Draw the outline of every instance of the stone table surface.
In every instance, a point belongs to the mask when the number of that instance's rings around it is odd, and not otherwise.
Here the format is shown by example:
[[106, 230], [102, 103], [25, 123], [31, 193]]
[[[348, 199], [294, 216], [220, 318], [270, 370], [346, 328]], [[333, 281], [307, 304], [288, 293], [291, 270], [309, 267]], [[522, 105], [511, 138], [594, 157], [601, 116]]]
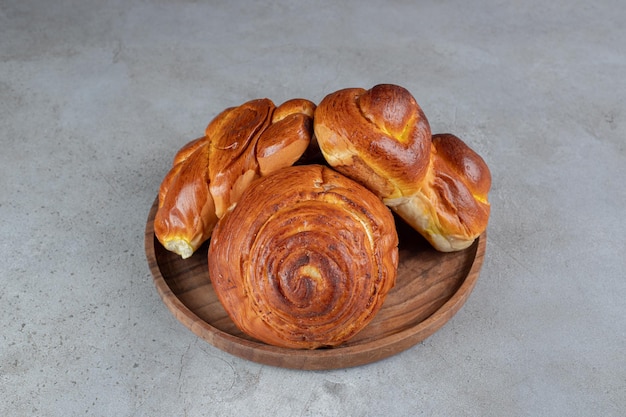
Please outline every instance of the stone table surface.
[[[623, 416], [626, 412], [626, 50], [626, 9], [620, 1], [425, 1], [221, 2], [146, 0], [4, 0], [0, 2], [0, 376], [0, 416]], [[379, 83], [398, 83], [411, 91], [424, 110], [434, 132], [452, 132], [461, 137], [489, 163], [493, 178], [486, 258], [476, 288], [458, 314], [430, 338], [391, 358], [359, 367], [325, 371], [286, 370], [240, 359], [201, 340], [173, 317], [157, 294], [144, 253], [144, 230], [148, 211], [177, 148], [203, 133], [205, 126], [221, 109], [265, 96], [277, 103], [299, 96], [318, 102], [327, 94], [344, 87], [369, 87]]]

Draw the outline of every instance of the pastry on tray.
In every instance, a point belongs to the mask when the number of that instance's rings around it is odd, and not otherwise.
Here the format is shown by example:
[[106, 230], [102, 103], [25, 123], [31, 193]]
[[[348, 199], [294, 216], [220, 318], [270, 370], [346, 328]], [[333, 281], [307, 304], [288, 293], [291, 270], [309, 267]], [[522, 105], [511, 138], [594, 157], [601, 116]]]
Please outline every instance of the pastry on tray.
[[236, 202], [243, 191], [254, 179], [293, 164], [301, 157], [310, 145], [312, 134], [312, 117], [316, 105], [305, 99], [291, 99], [277, 108], [270, 99], [257, 99], [223, 111], [208, 124], [204, 136], [189, 143], [179, 150], [174, 158], [173, 165], [160, 186], [158, 210], [154, 222], [155, 235], [165, 248], [188, 259], [209, 237], [219, 218]]
[[178, 152], [159, 189], [158, 207], [154, 220], [154, 234], [165, 248], [187, 259], [209, 238], [208, 274], [218, 298], [235, 325], [248, 336], [268, 344], [286, 348], [307, 349], [338, 346], [352, 338], [375, 317], [396, 280], [398, 264], [398, 238], [393, 211], [441, 253], [466, 249], [486, 230], [490, 212], [488, 197], [492, 177], [484, 159], [453, 133], [433, 134], [424, 112], [410, 92], [399, 85], [381, 84], [368, 89], [346, 88], [329, 94], [317, 105], [306, 99], [292, 99], [277, 107], [268, 99], [252, 100], [219, 113], [206, 127], [204, 136], [186, 144]]
[[370, 89], [350, 88], [337, 91], [328, 95], [319, 103], [314, 116], [314, 133], [323, 155], [332, 167], [368, 187], [423, 236], [438, 250], [445, 252], [466, 249], [486, 229], [490, 211], [487, 195], [491, 184], [490, 172], [484, 160], [460, 139], [452, 134], [431, 135], [430, 125], [423, 111], [409, 91], [397, 85], [383, 84]]
[[258, 180], [245, 190], [236, 206], [220, 220], [212, 235], [208, 255], [209, 275], [218, 298], [233, 321], [244, 333], [266, 343], [280, 347], [312, 349], [339, 345], [359, 332], [372, 320], [395, 282], [398, 262], [398, 239], [393, 216], [381, 200], [366, 188], [331, 169], [320, 165], [302, 165], [283, 169]]

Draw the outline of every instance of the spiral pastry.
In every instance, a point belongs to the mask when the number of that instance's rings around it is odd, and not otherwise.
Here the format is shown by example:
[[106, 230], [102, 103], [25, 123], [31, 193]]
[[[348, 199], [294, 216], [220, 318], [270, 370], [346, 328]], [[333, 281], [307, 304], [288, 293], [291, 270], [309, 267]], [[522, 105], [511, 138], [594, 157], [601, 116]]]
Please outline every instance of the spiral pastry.
[[337, 346], [351, 338], [371, 321], [382, 305], [387, 293], [395, 283], [398, 260], [398, 239], [393, 218], [388, 208], [369, 190], [329, 168], [318, 165], [304, 165], [284, 168], [258, 180], [245, 190], [236, 206], [222, 217], [212, 235], [208, 254], [209, 274], [216, 294], [234, 323], [246, 334], [268, 344], [282, 347], [308, 349]]

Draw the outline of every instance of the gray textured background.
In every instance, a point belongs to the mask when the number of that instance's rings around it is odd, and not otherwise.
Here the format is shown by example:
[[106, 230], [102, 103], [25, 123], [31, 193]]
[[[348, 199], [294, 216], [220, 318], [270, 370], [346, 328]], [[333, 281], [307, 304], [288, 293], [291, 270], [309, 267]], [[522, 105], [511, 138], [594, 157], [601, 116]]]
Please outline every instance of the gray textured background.
[[[7, 416], [544, 416], [623, 416], [626, 411], [626, 185], [626, 10], [620, 1], [461, 2], [361, 1], [292, 2], [104, 1], [0, 0], [0, 415]], [[278, 102], [297, 96], [317, 101], [330, 92], [343, 87], [369, 87], [382, 82], [401, 84], [412, 92], [425, 111], [434, 132], [455, 132], [486, 159], [493, 173], [492, 207], [486, 260], [476, 288], [462, 310], [436, 334], [414, 348], [383, 361], [358, 368], [319, 372], [285, 370], [240, 360], [198, 339], [169, 313], [156, 292], [144, 255], [143, 236], [146, 216], [175, 151], [187, 141], [203, 134], [204, 127], [221, 109], [263, 96]]]

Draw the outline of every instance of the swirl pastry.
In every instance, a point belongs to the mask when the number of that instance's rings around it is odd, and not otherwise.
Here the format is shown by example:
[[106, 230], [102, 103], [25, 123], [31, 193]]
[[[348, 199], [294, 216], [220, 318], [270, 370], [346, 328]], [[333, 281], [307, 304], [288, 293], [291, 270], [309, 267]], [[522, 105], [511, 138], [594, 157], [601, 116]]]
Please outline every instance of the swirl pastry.
[[295, 163], [310, 145], [312, 136], [312, 118], [315, 106], [312, 102], [302, 99], [290, 100], [277, 107], [268, 99], [258, 99], [225, 110], [215, 117], [206, 128], [205, 136], [190, 142], [177, 152], [171, 169], [164, 178], [159, 191], [159, 203], [154, 222], [155, 235], [165, 248], [186, 258], [192, 255], [201, 244], [209, 238], [219, 218], [236, 202], [243, 191], [254, 179]]
[[372, 193], [364, 187], [331, 169], [320, 165], [302, 165], [282, 169], [258, 180], [244, 191], [238, 204], [221, 218], [212, 235], [208, 255], [209, 273], [215, 292], [234, 323], [246, 334], [268, 344], [282, 347], [310, 349], [336, 346], [351, 338], [372, 320], [395, 282], [398, 260], [398, 240], [393, 217], [387, 207]]
[[466, 248], [486, 229], [490, 210], [487, 196], [491, 183], [490, 172], [483, 159], [457, 137], [451, 134], [431, 135], [430, 126], [422, 110], [412, 95], [400, 86], [386, 84], [375, 86], [369, 90], [354, 88], [340, 90], [325, 97], [314, 112], [314, 128], [316, 139], [325, 158], [332, 167], [369, 188], [440, 251], [453, 251]]

